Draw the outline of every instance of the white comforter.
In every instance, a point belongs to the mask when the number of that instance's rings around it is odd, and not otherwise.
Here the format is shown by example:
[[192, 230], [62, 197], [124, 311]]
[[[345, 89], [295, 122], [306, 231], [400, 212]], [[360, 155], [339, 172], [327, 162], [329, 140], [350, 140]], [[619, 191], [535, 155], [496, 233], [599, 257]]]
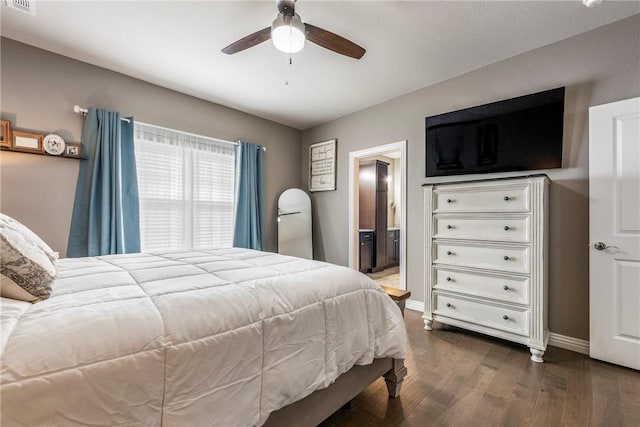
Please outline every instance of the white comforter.
[[1, 360], [1, 426], [9, 426], [132, 425], [157, 426], [248, 426], [264, 424], [270, 413], [330, 384], [355, 364], [370, 364], [375, 357], [405, 358], [406, 334], [399, 309], [374, 282], [354, 270], [325, 263], [242, 249], [218, 249], [214, 250], [112, 256], [59, 260], [59, 274], [51, 298], [35, 305], [2, 298], [0, 350]]

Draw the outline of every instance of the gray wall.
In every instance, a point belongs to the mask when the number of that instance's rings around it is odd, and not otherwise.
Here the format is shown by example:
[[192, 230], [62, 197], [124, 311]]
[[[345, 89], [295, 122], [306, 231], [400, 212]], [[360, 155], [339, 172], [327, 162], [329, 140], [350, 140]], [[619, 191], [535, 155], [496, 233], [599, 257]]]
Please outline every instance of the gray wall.
[[348, 152], [408, 139], [408, 257], [407, 280], [412, 299], [424, 301], [423, 283], [423, 195], [421, 185], [425, 183], [424, 118], [428, 116], [566, 85], [563, 169], [546, 171], [552, 181], [550, 203], [550, 328], [553, 332], [582, 339], [589, 339], [588, 248], [588, 107], [640, 95], [640, 18], [636, 16], [500, 62], [414, 92], [303, 132], [303, 145], [301, 167], [302, 183], [306, 182], [309, 144], [334, 138], [338, 138], [337, 191], [313, 193], [316, 229], [315, 252], [317, 256], [338, 264], [348, 265]]
[[[69, 142], [80, 142], [83, 118], [71, 111], [74, 104], [111, 109], [130, 115], [143, 122], [227, 140], [244, 140], [266, 145], [265, 168], [267, 239], [267, 250], [275, 251], [277, 243], [275, 212], [277, 196], [288, 187], [300, 187], [299, 164], [301, 131], [173, 91], [8, 39], [1, 38], [1, 117], [11, 121], [14, 128], [44, 133], [57, 132]], [[71, 215], [79, 166], [79, 160], [19, 153], [1, 152], [0, 157], [0, 207], [1, 211], [20, 220], [35, 231], [56, 250], [66, 254]]]

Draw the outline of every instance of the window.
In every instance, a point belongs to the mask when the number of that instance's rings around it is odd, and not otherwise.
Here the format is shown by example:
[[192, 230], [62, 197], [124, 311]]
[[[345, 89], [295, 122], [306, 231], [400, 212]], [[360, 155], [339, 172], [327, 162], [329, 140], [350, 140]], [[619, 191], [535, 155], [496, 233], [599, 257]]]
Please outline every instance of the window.
[[235, 152], [233, 144], [204, 137], [144, 124], [135, 123], [135, 146], [140, 206], [141, 250], [147, 252], [162, 249], [219, 247], [232, 245], [234, 202]]

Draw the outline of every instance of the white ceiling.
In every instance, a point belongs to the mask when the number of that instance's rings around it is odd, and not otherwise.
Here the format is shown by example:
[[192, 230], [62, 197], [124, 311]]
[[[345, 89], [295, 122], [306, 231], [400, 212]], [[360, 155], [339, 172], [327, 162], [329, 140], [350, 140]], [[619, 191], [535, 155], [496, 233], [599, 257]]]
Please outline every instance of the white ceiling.
[[368, 50], [361, 60], [351, 59], [308, 43], [301, 53], [293, 55], [293, 65], [288, 66], [285, 55], [275, 49], [270, 41], [231, 56], [221, 53], [221, 49], [241, 37], [270, 25], [277, 13], [274, 1], [237, 1], [36, 1], [36, 17], [10, 9], [2, 2], [1, 35], [16, 40], [300, 129], [305, 129], [446, 79], [624, 18], [640, 12], [640, 2], [607, 1], [595, 8], [585, 8], [580, 0], [531, 2], [470, 1], [466, 2], [386, 1], [298, 1], [296, 11], [304, 21], [344, 36]]

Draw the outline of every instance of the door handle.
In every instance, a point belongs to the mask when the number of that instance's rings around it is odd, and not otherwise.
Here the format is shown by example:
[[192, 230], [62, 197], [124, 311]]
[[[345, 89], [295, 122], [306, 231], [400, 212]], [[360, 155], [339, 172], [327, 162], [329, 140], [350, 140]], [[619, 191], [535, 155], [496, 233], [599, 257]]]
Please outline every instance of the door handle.
[[606, 243], [602, 242], [595, 242], [593, 246], [595, 250], [601, 251], [606, 249], [613, 248], [619, 249], [619, 247], [615, 246], [608, 246]]

